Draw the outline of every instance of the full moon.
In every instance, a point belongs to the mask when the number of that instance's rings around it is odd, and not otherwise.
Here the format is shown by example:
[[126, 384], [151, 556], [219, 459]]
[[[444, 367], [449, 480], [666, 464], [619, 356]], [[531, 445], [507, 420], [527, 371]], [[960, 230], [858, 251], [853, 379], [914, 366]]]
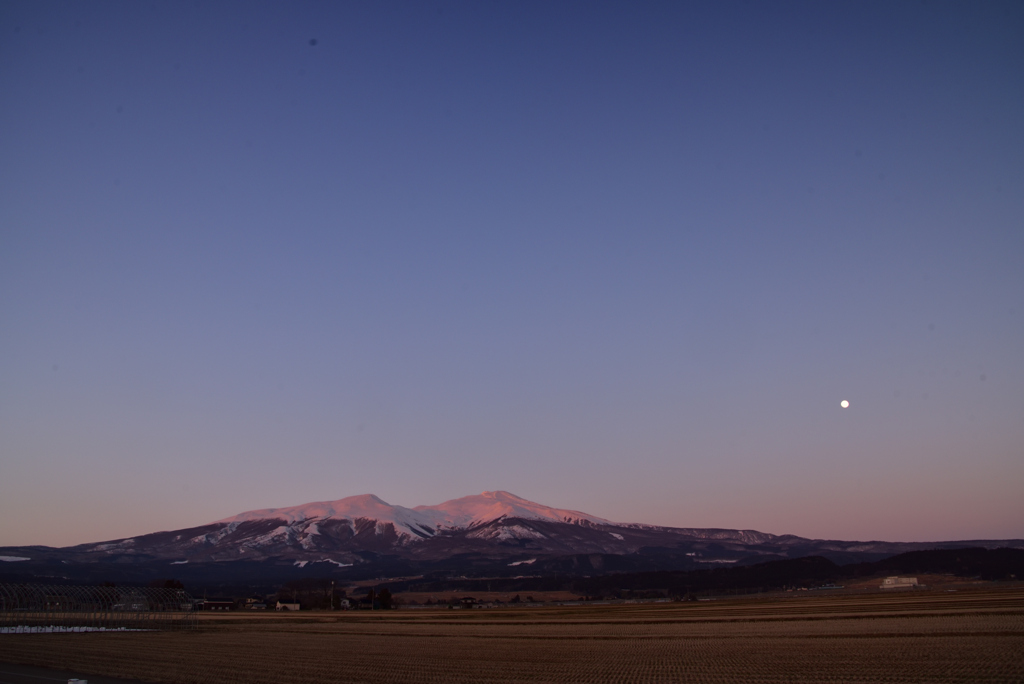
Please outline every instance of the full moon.
[[848, 408], [850, 405], [849, 401], [848, 401], [844, 399], [840, 402], [840, 406], [843, 408]]

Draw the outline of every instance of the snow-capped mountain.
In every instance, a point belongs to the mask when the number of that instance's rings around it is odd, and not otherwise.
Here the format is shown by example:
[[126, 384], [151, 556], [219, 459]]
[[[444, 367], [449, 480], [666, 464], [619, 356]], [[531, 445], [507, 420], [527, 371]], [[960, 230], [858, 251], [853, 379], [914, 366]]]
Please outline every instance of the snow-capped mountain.
[[[384, 557], [431, 563], [453, 557], [482, 557], [494, 562], [528, 560], [522, 556], [554, 556], [570, 554], [635, 554], [646, 547], [677, 547], [680, 541], [732, 544], [734, 555], [751, 544], [764, 544], [776, 537], [756, 531], [669, 528], [638, 524], [616, 523], [588, 513], [542, 505], [503, 491], [494, 491], [411, 508], [391, 504], [370, 493], [332, 501], [250, 511], [194, 528], [54, 550], [63, 560], [169, 561], [173, 563], [279, 559], [298, 563], [331, 562], [340, 565], [355, 565]], [[58, 555], [35, 547], [35, 557]]]
[[0, 575], [20, 573], [20, 579], [73, 576], [103, 580], [114, 576], [141, 579], [152, 576], [239, 577], [287, 572], [339, 572], [375, 576], [431, 572], [484, 573], [579, 573], [709, 567], [820, 554], [838, 562], [873, 560], [908, 551], [939, 548], [1024, 546], [1021, 540], [921, 543], [857, 542], [819, 540], [747, 530], [680, 528], [614, 522], [582, 512], [544, 506], [501, 490], [447, 501], [437, 505], [406, 507], [390, 504], [371, 494], [281, 508], [249, 511], [199, 527], [58, 549], [38, 546], [0, 548]]
[[494, 491], [456, 499], [432, 506], [418, 506], [412, 509], [389, 504], [373, 494], [360, 495], [329, 502], [317, 502], [286, 508], [275, 508], [250, 511], [217, 522], [230, 525], [261, 520], [281, 520], [290, 525], [311, 521], [346, 520], [354, 527], [358, 520], [374, 520], [380, 526], [392, 525], [398, 536], [413, 539], [431, 537], [440, 531], [472, 528], [503, 518], [514, 518], [574, 524], [591, 523], [609, 525], [616, 524], [602, 518], [577, 511], [551, 508], [527, 500], [505, 491]]

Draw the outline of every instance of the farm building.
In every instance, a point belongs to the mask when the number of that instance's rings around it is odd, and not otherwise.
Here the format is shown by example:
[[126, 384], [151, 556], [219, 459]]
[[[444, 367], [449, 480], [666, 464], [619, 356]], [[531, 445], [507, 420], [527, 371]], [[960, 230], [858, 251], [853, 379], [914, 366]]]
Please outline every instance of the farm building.
[[892, 576], [884, 579], [880, 588], [885, 589], [908, 588], [918, 586], [917, 578]]
[[215, 598], [213, 599], [205, 599], [201, 602], [200, 607], [201, 610], [212, 611], [225, 611], [232, 610], [235, 606], [233, 599], [221, 598]]

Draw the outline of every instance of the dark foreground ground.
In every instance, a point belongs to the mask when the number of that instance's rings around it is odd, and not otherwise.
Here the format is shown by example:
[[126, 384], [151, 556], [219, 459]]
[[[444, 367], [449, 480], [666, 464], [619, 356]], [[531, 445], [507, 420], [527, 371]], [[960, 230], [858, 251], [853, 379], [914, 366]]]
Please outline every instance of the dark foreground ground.
[[72, 679], [84, 679], [90, 684], [145, 684], [136, 680], [117, 679], [93, 675], [77, 670], [71, 670], [35, 667], [0, 663], [0, 684], [45, 684], [49, 682], [59, 682], [63, 684]]
[[1010, 588], [954, 592], [918, 590], [904, 593], [796, 597], [660, 604], [458, 611], [430, 610], [321, 614], [204, 616], [200, 630], [190, 633], [112, 633], [0, 635], [0, 662], [52, 667], [153, 682], [206, 683], [319, 683], [570, 682], [574, 683], [763, 682], [1024, 682], [1024, 588]]

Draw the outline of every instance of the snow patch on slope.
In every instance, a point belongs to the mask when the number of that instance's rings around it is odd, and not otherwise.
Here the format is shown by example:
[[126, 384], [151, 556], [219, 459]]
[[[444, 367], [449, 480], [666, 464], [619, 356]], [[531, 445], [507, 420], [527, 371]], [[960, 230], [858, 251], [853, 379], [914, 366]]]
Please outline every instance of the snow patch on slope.
[[294, 565], [303, 568], [308, 564], [315, 563], [323, 563], [325, 562], [334, 564], [341, 568], [348, 567], [352, 567], [351, 563], [346, 564], [332, 559], [325, 559], [309, 561], [310, 560], [298, 560], [294, 561]]
[[331, 563], [343, 568], [346, 567], [350, 567], [354, 564], [350, 563], [344, 563], [331, 559], [323, 559], [315, 562], [326, 562]]
[[291, 526], [283, 525], [278, 527], [266, 534], [255, 537], [245, 542], [243, 546], [258, 546], [267, 544], [283, 538], [287, 539], [291, 534], [292, 530]]
[[[353, 523], [361, 519], [376, 521], [376, 534], [384, 534], [387, 523], [391, 523], [399, 536], [421, 538], [434, 529], [433, 521], [411, 509], [400, 506], [391, 505], [374, 495], [366, 494], [329, 502], [317, 502], [286, 508], [274, 508], [250, 511], [217, 522], [232, 524], [256, 520], [281, 519], [289, 526], [308, 520], [323, 521], [329, 519], [347, 520]], [[318, 529], [310, 534], [319, 533]]]
[[189, 540], [192, 543], [200, 543], [215, 544], [236, 530], [238, 526], [237, 524], [229, 524], [217, 531], [201, 535], [194, 537]]

